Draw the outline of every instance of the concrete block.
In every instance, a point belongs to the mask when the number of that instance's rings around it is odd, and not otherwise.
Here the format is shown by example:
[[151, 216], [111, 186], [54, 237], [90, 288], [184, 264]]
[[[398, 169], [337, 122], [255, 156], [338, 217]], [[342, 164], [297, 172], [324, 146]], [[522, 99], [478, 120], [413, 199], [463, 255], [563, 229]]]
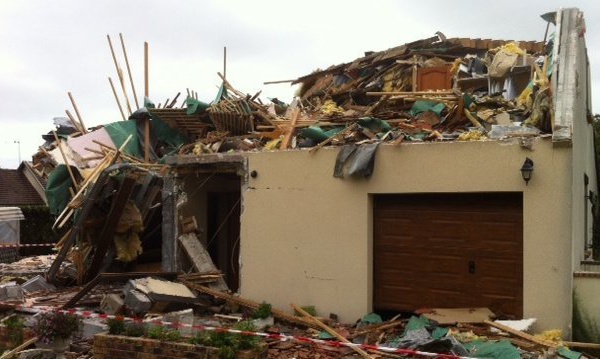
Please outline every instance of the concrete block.
[[126, 293], [124, 301], [126, 307], [127, 307], [135, 313], [140, 314], [148, 312], [152, 305], [152, 301], [144, 294], [136, 290], [131, 290]]
[[21, 285], [22, 288], [25, 293], [31, 293], [41, 291], [55, 291], [56, 287], [53, 285], [48, 283], [42, 275], [38, 275], [33, 277]]
[[119, 314], [123, 308], [125, 304], [124, 300], [121, 295], [117, 294], [107, 294], [109, 295], [104, 295], [100, 304], [100, 308], [104, 313], [112, 315]]
[[6, 291], [8, 299], [22, 299], [23, 297], [23, 290], [21, 286], [17, 284], [14, 285], [6, 287]]
[[4, 300], [21, 299], [23, 298], [23, 291], [20, 285], [13, 281], [0, 285], [0, 300]]

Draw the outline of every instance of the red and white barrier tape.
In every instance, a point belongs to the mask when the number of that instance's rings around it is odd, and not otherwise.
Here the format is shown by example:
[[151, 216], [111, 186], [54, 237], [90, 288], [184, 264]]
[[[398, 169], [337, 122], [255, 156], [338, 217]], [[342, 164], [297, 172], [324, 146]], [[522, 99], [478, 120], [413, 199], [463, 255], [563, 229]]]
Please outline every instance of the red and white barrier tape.
[[176, 329], [183, 328], [189, 328], [195, 331], [213, 331], [225, 333], [231, 333], [244, 335], [255, 336], [283, 341], [291, 341], [335, 347], [349, 347], [380, 351], [389, 353], [405, 355], [415, 355], [419, 356], [446, 359], [475, 359], [475, 358], [459, 356], [455, 355], [426, 352], [416, 350], [402, 349], [390, 347], [351, 343], [329, 340], [316, 339], [307, 337], [268, 333], [245, 331], [234, 329], [219, 327], [200, 325], [196, 325], [158, 320], [143, 321], [142, 319], [105, 314], [101, 314], [90, 311], [79, 311], [74, 309], [64, 310], [48, 309], [31, 306], [15, 305], [14, 303], [0, 302], [0, 304], [9, 304], [17, 310], [21, 310], [29, 312], [58, 312], [66, 314], [75, 315], [84, 318], [96, 318], [104, 320], [111, 319], [115, 319], [140, 323], [152, 323], [152, 324]]
[[45, 243], [43, 244], [0, 244], [0, 249], [5, 248], [13, 248], [32, 247], [53, 247], [57, 244], [55, 243]]

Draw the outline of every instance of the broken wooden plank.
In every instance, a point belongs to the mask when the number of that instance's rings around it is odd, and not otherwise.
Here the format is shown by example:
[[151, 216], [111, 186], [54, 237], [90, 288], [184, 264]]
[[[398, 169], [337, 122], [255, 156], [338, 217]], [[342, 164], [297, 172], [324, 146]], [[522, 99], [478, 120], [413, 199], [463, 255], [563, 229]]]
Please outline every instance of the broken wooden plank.
[[464, 109], [464, 113], [474, 126], [479, 128], [483, 128], [483, 127], [479, 121], [470, 113], [468, 109]]
[[280, 145], [280, 149], [288, 149], [291, 143], [295, 130], [295, 126], [300, 116], [301, 111], [299, 107], [296, 107], [293, 112], [291, 120], [289, 126], [291, 126], [287, 129], [283, 139]]
[[[243, 306], [252, 309], [258, 309], [261, 304], [256, 302], [216, 290], [184, 280], [180, 281], [190, 288], [205, 294]], [[317, 329], [320, 328], [313, 321], [291, 315], [288, 314], [278, 309], [272, 308], [272, 313], [274, 317], [282, 321], [294, 324]]]
[[61, 144], [62, 142], [59, 138], [56, 132], [56, 131], [53, 130], [52, 132], [57, 143], [57, 147], [58, 147], [70, 177], [73, 183], [73, 186], [77, 189], [79, 189], [79, 185], [75, 177], [65, 153], [63, 149]]
[[538, 338], [534, 336], [515, 329], [509, 327], [505, 325], [494, 322], [485, 319], [484, 323], [495, 328], [507, 333], [540, 345], [551, 348], [557, 348], [558, 344]]
[[358, 128], [358, 123], [354, 123], [352, 124], [336, 134], [323, 141], [309, 150], [309, 153], [315, 152], [317, 151], [324, 146], [336, 139], [340, 137], [357, 128]]
[[[331, 328], [304, 310], [299, 306], [292, 303], [291, 305], [294, 309], [296, 311], [312, 321], [316, 324], [321, 328], [336, 338], [340, 341], [346, 343], [352, 343], [347, 339]], [[360, 348], [356, 346], [350, 346], [351, 348], [365, 358], [371, 358], [373, 357]]]
[[427, 318], [435, 321], [440, 324], [469, 323], [481, 323], [494, 317], [495, 317], [494, 313], [487, 308], [431, 308], [420, 310], [418, 312]]
[[0, 358], [1, 359], [7, 359], [12, 358], [19, 352], [38, 341], [38, 337], [32, 337], [18, 346], [8, 352], [4, 353]]
[[90, 281], [97, 275], [100, 270], [109, 247], [114, 241], [114, 236], [116, 232], [117, 226], [120, 220], [128, 200], [136, 183], [133, 177], [125, 176], [114, 198], [112, 199], [111, 208], [107, 216], [101, 233], [98, 238], [92, 260], [88, 267], [85, 277], [85, 281]]

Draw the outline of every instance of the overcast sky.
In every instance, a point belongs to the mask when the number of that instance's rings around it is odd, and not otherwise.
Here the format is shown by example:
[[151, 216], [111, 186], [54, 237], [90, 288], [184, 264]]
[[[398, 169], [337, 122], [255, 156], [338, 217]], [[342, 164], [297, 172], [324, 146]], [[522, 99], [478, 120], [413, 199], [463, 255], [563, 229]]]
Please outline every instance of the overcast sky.
[[[220, 81], [216, 73], [223, 69], [223, 47], [227, 46], [227, 77], [233, 86], [246, 93], [262, 92], [261, 98], [276, 97], [289, 102], [295, 90], [288, 85], [263, 85], [264, 81], [293, 79], [317, 69], [352, 60], [369, 50], [378, 51], [430, 36], [439, 30], [449, 37], [462, 37], [542, 41], [546, 24], [538, 15], [564, 7], [577, 7], [584, 11], [587, 25], [587, 44], [592, 70], [594, 92], [600, 91], [600, 19], [600, 3], [592, 0], [565, 2], [549, 0], [532, 2], [507, 0], [494, 2], [450, 1], [352, 1], [310, 0], [294, 1], [131, 1], [114, 0], [94, 1], [72, 0], [56, 1], [38, 0], [18, 1], [0, 0], [0, 159], [0, 168], [15, 168], [18, 164], [19, 141], [22, 160], [29, 160], [43, 142], [40, 136], [54, 128], [52, 118], [65, 115], [65, 109], [73, 110], [66, 92], [72, 92], [87, 127], [122, 120], [108, 82], [109, 75], [121, 93], [106, 37], [110, 33], [121, 67], [126, 71], [118, 34], [123, 33], [138, 96], [143, 94], [143, 42], [148, 41], [150, 49], [150, 98], [158, 104], [182, 91], [182, 99], [187, 88], [195, 90], [207, 102], [213, 99]], [[594, 99], [594, 112], [600, 112], [600, 101]], [[128, 84], [127, 90], [132, 104], [131, 90]]]

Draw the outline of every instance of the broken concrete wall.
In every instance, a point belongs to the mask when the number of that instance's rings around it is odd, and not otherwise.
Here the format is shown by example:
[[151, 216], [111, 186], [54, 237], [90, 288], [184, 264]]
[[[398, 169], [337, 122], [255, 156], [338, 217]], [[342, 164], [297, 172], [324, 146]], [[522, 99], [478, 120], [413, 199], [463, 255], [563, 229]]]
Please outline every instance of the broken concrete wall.
[[[250, 298], [268, 301], [276, 307], [287, 307], [290, 301], [317, 307], [320, 314], [338, 313], [343, 321], [353, 321], [372, 309], [373, 287], [373, 241], [372, 194], [395, 193], [523, 192], [524, 281], [524, 316], [539, 318], [539, 328], [562, 328], [567, 334], [571, 319], [569, 309], [571, 301], [571, 192], [570, 164], [572, 149], [568, 147], [555, 147], [549, 139], [535, 139], [532, 152], [517, 145], [497, 142], [412, 144], [397, 146], [382, 145], [378, 151], [373, 176], [369, 179], [336, 179], [331, 175], [339, 148], [323, 149], [314, 154], [307, 151], [265, 152], [248, 154], [248, 171], [257, 171], [243, 193], [244, 211], [242, 216], [241, 253], [242, 264], [241, 294]], [[519, 170], [527, 155], [536, 162], [532, 181], [526, 186]]]
[[590, 71], [585, 40], [585, 21], [582, 13], [577, 9], [566, 9], [558, 12], [558, 25], [560, 36], [556, 39], [559, 46], [558, 51], [556, 99], [556, 111], [555, 115], [557, 127], [568, 128], [568, 131], [558, 130], [553, 136], [553, 141], [560, 145], [567, 141], [569, 145], [573, 146], [572, 157], [572, 235], [573, 245], [572, 260], [573, 272], [581, 269], [581, 261], [590, 258], [591, 254], [590, 248], [592, 237], [592, 204], [588, 197], [590, 190], [597, 195], [597, 187], [594, 151], [594, 131], [591, 123], [592, 119]]

